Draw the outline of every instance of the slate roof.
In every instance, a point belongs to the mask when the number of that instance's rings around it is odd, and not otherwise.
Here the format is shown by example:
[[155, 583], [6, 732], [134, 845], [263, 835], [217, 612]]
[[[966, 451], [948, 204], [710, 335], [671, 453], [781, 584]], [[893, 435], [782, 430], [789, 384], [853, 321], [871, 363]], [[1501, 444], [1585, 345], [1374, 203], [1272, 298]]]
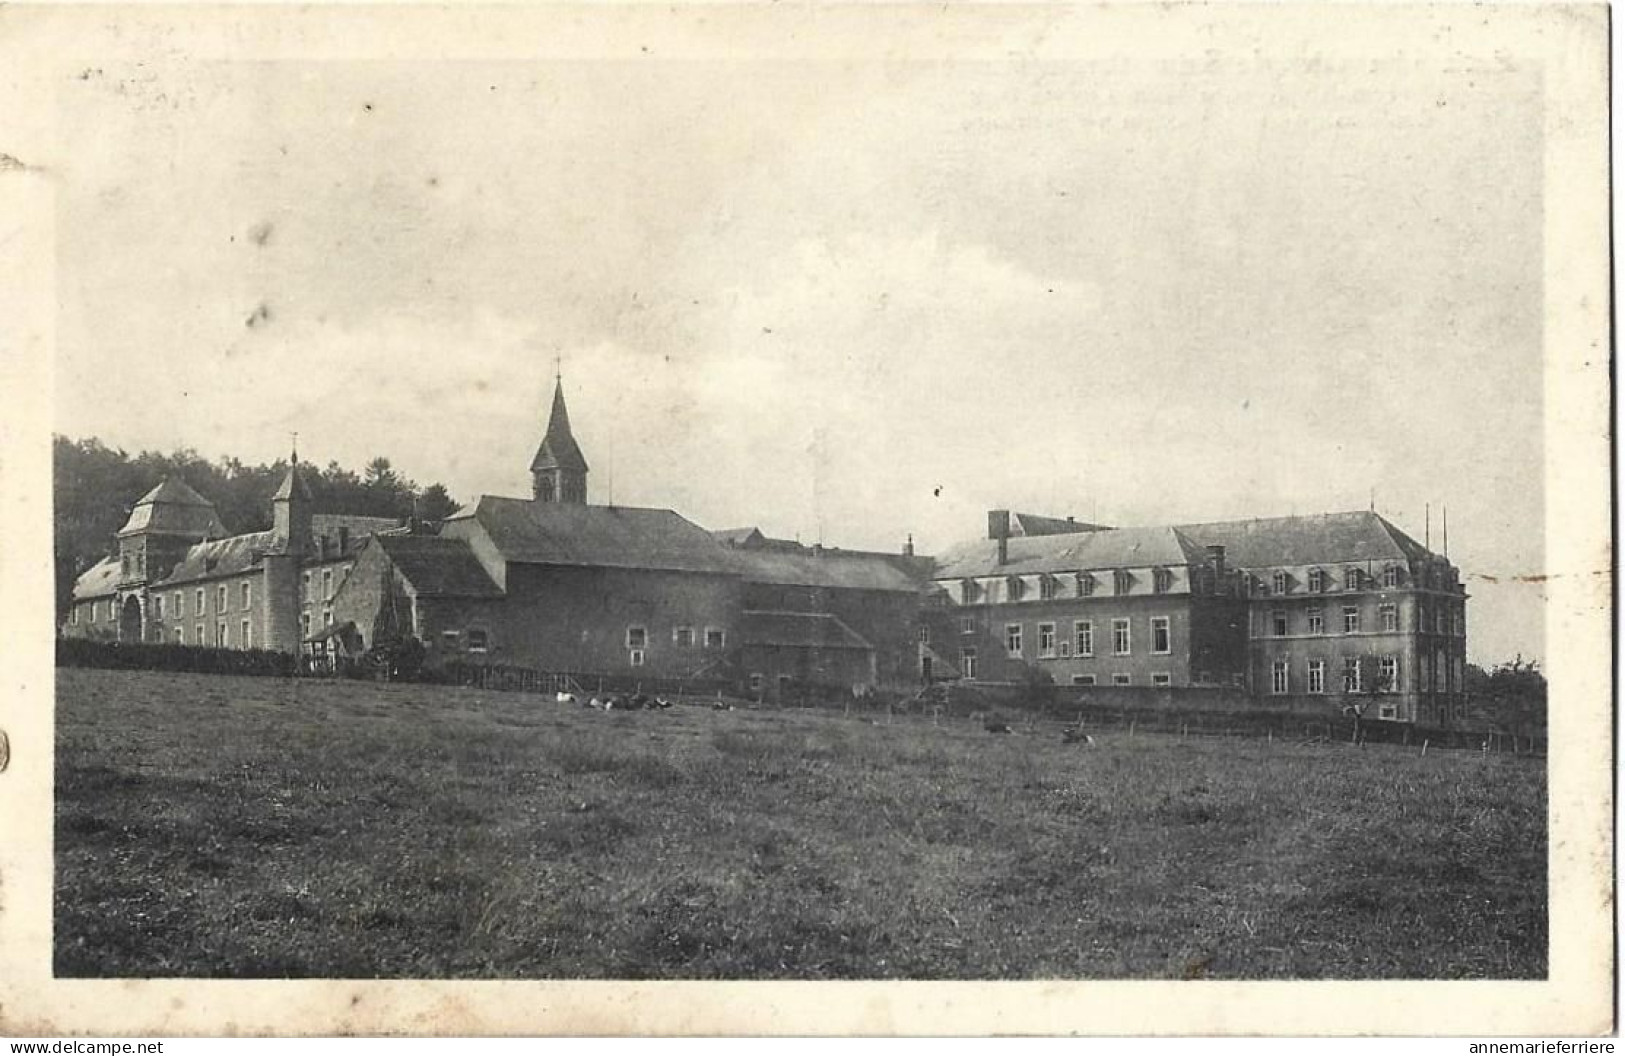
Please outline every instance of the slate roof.
[[477, 502], [454, 515], [447, 523], [454, 533], [456, 522], [472, 517], [485, 529], [505, 560], [522, 563], [663, 570], [721, 574], [736, 573], [728, 553], [708, 532], [670, 510], [632, 507], [540, 502], [483, 495]]
[[1188, 565], [1201, 554], [1169, 527], [1122, 528], [1054, 535], [1012, 537], [1008, 541], [1008, 561], [1002, 565], [998, 561], [998, 543], [993, 540], [976, 540], [952, 549], [939, 559], [936, 578], [945, 579], [1101, 569]]
[[804, 548], [794, 552], [776, 549], [746, 549], [729, 551], [726, 556], [738, 573], [749, 582], [880, 591], [919, 593], [922, 585], [888, 556], [848, 553], [836, 550], [815, 551]]
[[172, 533], [200, 538], [225, 536], [227, 531], [218, 516], [214, 506], [178, 477], [169, 476], [138, 500], [125, 524], [117, 534], [121, 536], [143, 532]]
[[1227, 565], [1239, 568], [1298, 566], [1430, 557], [1427, 550], [1378, 514], [1368, 511], [1268, 518], [1177, 526], [1177, 530], [1199, 549], [1212, 545], [1224, 545]]
[[340, 527], [346, 528], [352, 538], [360, 539], [374, 533], [399, 528], [403, 522], [398, 518], [329, 513], [312, 513], [311, 518], [311, 530], [313, 538], [326, 534], [335, 538]]
[[583, 473], [588, 472], [588, 465], [573, 436], [562, 389], [562, 380], [556, 386], [546, 432], [531, 465], [532, 470], [562, 468]]
[[740, 638], [744, 645], [858, 650], [869, 651], [874, 646], [837, 617], [829, 614], [746, 610], [741, 615]]
[[75, 582], [72, 591], [72, 597], [77, 601], [114, 595], [120, 574], [120, 560], [115, 556], [107, 556], [81, 573]]
[[1076, 521], [1070, 518], [1064, 519], [1017, 512], [1011, 514], [1011, 527], [1013, 535], [1036, 536], [1074, 533], [1079, 532], [1105, 530], [1107, 526], [1098, 525]]
[[482, 566], [465, 540], [426, 535], [377, 536], [372, 544], [380, 546], [417, 595], [424, 596], [500, 597], [503, 593]]
[[272, 531], [262, 531], [203, 542], [191, 546], [167, 577], [153, 585], [154, 590], [195, 580], [218, 578], [261, 568], [263, 554], [279, 552], [287, 542]]

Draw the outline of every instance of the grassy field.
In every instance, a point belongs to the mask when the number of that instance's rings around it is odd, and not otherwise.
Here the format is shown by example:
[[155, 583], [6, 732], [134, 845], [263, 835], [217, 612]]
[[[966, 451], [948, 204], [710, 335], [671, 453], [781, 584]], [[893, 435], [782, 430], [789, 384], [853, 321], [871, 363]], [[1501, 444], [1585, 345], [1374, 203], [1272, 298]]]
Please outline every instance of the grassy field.
[[523, 696], [434, 687], [58, 669], [55, 968], [59, 976], [738, 978], [1540, 978], [1546, 974], [1545, 773], [1540, 759], [1405, 749], [1103, 735], [1094, 748], [1067, 747], [1047, 725], [997, 737], [968, 722], [884, 721], [798, 711], [599, 713]]

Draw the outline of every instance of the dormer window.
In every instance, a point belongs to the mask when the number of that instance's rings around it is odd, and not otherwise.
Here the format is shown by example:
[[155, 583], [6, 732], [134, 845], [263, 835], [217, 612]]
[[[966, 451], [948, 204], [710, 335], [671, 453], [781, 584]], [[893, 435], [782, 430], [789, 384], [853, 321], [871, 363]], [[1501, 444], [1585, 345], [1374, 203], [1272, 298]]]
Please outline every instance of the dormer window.
[[1132, 586], [1133, 578], [1128, 570], [1119, 569], [1114, 571], [1113, 577], [1114, 583], [1114, 593], [1120, 595], [1129, 593]]
[[1051, 600], [1055, 598], [1057, 594], [1057, 582], [1055, 578], [1048, 575], [1040, 576], [1039, 583], [1039, 591], [1041, 600]]
[[1288, 577], [1286, 572], [1278, 570], [1273, 573], [1272, 580], [1272, 589], [1275, 594], [1280, 595], [1286, 594], [1288, 590]]
[[1091, 573], [1085, 572], [1076, 573], [1077, 592], [1079, 596], [1089, 596], [1093, 595], [1096, 583], [1095, 578]]
[[980, 600], [980, 586], [974, 579], [964, 579], [961, 584], [961, 593], [964, 604], [973, 604]]
[[1393, 589], [1398, 587], [1400, 582], [1400, 571], [1398, 566], [1390, 565], [1384, 569], [1383, 576], [1383, 586], [1387, 589]]
[[1361, 585], [1361, 573], [1359, 569], [1355, 567], [1349, 567], [1345, 569], [1345, 590], [1352, 591], [1360, 590]]
[[1311, 570], [1308, 574], [1308, 590], [1312, 593], [1320, 593], [1326, 591], [1326, 574], [1324, 570], [1316, 568]]
[[1171, 571], [1165, 568], [1156, 568], [1153, 573], [1153, 586], [1154, 592], [1160, 594], [1166, 593], [1172, 588], [1173, 575]]
[[1025, 582], [1018, 576], [1008, 576], [1006, 580], [1006, 591], [1007, 599], [1012, 602], [1017, 602], [1023, 599], [1025, 591]]

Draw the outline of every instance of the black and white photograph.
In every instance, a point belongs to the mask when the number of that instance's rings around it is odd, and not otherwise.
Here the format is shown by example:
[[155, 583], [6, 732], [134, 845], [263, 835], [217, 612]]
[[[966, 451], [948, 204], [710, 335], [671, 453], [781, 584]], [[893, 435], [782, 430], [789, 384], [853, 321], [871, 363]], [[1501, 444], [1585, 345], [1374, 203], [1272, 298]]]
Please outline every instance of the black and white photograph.
[[[1463, 1033], [1596, 1033], [1614, 1029], [1606, 10], [1597, 6], [561, 5], [494, 7], [8, 8], [18, 138], [0, 146], [15, 317], [6, 577], [18, 671], [0, 705], [8, 843], [0, 1025], [25, 1033]], [[786, 984], [744, 1009], [728, 984]], [[534, 984], [535, 1004], [466, 984]], [[1353, 982], [1391, 999], [1340, 1000]]]

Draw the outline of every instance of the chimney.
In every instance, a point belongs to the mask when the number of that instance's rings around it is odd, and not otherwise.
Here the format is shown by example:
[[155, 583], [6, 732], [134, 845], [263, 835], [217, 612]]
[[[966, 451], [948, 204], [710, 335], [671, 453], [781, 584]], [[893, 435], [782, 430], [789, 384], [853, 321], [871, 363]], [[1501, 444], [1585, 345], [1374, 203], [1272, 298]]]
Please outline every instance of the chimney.
[[903, 555], [907, 557], [913, 557], [915, 553], [912, 535], [913, 534], [909, 533], [903, 551]]
[[991, 510], [988, 515], [988, 522], [989, 538], [998, 541], [998, 565], [1008, 564], [1008, 541], [1011, 529], [1011, 520], [1009, 510]]

